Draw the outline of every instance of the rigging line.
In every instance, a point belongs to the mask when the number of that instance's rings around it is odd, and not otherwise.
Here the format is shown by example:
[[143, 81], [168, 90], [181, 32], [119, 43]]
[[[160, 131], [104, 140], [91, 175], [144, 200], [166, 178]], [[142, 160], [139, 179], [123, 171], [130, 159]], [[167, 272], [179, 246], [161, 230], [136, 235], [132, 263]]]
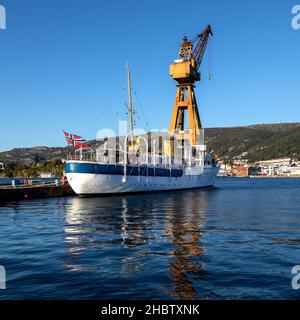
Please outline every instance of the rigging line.
[[[131, 81], [132, 86], [137, 104], [139, 107], [141, 111], [142, 115], [144, 118], [146, 124], [145, 128], [150, 132], [151, 130], [149, 126], [149, 124], [144, 112], [142, 107], [138, 96], [136, 92], [133, 87], [134, 87], [133, 85], [134, 81]], [[141, 122], [143, 122], [141, 118], [140, 117]]]
[[139, 110], [138, 112], [136, 107], [135, 110], [135, 115], [136, 115], [135, 119], [138, 118], [138, 119], [142, 124], [144, 128], [144, 129], [148, 130], [147, 127], [147, 123], [145, 123], [141, 117], [138, 115], [140, 115]]
[[212, 61], [213, 55], [212, 57], [213, 52], [212, 47], [212, 38], [209, 42], [208, 47], [208, 79], [211, 80], [212, 80], [212, 76], [213, 72], [212, 67]]
[[148, 123], [147, 119], [145, 115], [139, 99], [137, 94], [135, 90], [134, 89], [134, 93], [140, 109], [143, 117], [144, 117], [145, 123], [146, 121], [146, 126], [149, 131], [151, 131], [151, 130]]
[[[138, 118], [141, 122], [146, 130], [151, 131], [148, 124], [147, 120], [143, 112], [143, 110], [139, 102], [138, 103], [138, 99], [136, 94], [135, 92], [135, 97], [137, 101], [137, 105], [139, 108], [138, 110], [136, 107], [136, 112], [138, 116]], [[142, 118], [139, 116], [141, 113]]]
[[89, 128], [85, 134], [86, 138], [87, 137], [91, 130], [97, 123], [103, 115], [111, 105], [116, 96], [118, 95], [121, 90], [124, 86], [126, 81], [124, 81], [124, 83], [118, 88], [114, 94], [110, 99], [107, 104], [98, 115], [94, 122], [93, 123]]

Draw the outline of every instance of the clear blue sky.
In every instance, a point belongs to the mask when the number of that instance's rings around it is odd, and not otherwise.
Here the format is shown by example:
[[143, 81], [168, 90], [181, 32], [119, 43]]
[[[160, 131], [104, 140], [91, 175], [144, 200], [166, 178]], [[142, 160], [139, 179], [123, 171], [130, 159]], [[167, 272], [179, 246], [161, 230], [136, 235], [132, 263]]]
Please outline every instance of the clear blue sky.
[[[0, 0], [7, 10], [7, 30], [0, 30], [0, 85], [1, 131], [0, 152], [15, 147], [43, 145], [52, 146], [64, 146], [65, 142], [61, 129], [84, 135], [90, 139], [95, 137], [97, 130], [103, 127], [114, 127], [119, 118], [124, 119], [126, 93], [123, 88], [126, 80], [126, 61], [131, 63], [134, 90], [136, 91], [151, 128], [168, 128], [175, 94], [175, 82], [168, 75], [169, 64], [176, 58], [182, 37], [185, 33], [191, 37], [203, 30], [208, 23], [212, 25], [214, 36], [202, 66], [203, 82], [197, 84], [196, 92], [202, 121], [205, 127], [247, 125], [247, 124], [300, 121], [299, 79], [300, 75], [300, 32], [291, 28], [291, 7], [300, 1], [278, 0], [251, 1], [229, 0], [202, 1], [152, 0], [84, 0]], [[213, 80], [208, 82], [209, 59], [213, 73]]]

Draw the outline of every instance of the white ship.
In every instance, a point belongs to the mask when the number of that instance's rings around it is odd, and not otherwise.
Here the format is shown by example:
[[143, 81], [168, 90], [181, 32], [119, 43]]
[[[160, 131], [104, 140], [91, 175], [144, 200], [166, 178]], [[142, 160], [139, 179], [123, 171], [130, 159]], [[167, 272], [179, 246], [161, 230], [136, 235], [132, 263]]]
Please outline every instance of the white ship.
[[218, 167], [209, 161], [209, 157], [206, 157], [206, 164], [202, 163], [189, 167], [156, 163], [152, 164], [143, 163], [137, 164], [121, 163], [123, 162], [113, 163], [106, 163], [98, 158], [86, 160], [70, 160], [66, 162], [66, 173], [68, 181], [75, 192], [79, 195], [93, 195], [155, 191], [185, 189], [198, 188], [212, 186], [218, 171]]
[[[101, 147], [76, 150], [66, 162], [66, 176], [72, 188], [78, 195], [89, 196], [109, 194], [147, 192], [186, 189], [209, 187], [213, 185], [219, 169], [206, 149], [204, 142], [204, 131], [201, 126], [194, 90], [194, 82], [199, 81], [200, 77], [199, 69], [211, 31], [209, 26], [195, 38], [196, 46], [193, 50], [193, 41], [189, 41], [185, 37], [177, 58], [170, 68], [170, 76], [177, 81], [177, 92], [168, 136], [156, 138], [148, 134], [144, 136], [134, 136], [131, 94], [130, 70], [128, 66], [128, 85], [130, 124], [130, 132], [128, 136], [108, 139]], [[184, 119], [185, 113], [188, 118], [189, 128], [184, 127]]]

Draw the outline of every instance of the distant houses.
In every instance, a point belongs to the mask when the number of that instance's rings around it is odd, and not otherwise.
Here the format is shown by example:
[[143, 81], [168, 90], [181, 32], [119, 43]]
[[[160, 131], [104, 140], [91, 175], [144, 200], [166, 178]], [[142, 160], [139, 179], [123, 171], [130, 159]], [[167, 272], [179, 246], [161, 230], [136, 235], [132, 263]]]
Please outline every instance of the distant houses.
[[230, 165], [226, 164], [221, 160], [219, 160], [220, 166], [220, 175], [223, 176], [228, 175], [226, 176], [249, 177], [253, 177], [257, 176], [266, 177], [295, 177], [300, 176], [300, 159], [282, 158], [279, 159], [275, 159], [260, 161], [253, 163], [249, 163], [248, 160], [233, 160]]

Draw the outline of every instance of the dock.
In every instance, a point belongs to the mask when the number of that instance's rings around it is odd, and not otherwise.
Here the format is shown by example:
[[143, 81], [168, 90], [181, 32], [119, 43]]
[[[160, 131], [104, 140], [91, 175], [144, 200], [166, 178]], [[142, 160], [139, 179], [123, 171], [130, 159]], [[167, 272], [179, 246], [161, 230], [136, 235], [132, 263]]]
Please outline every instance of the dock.
[[72, 189], [69, 184], [55, 183], [47, 183], [45, 184], [25, 185], [11, 186], [13, 185], [0, 186], [0, 202], [12, 201], [19, 200], [27, 200], [39, 198], [63, 197], [76, 195]]

